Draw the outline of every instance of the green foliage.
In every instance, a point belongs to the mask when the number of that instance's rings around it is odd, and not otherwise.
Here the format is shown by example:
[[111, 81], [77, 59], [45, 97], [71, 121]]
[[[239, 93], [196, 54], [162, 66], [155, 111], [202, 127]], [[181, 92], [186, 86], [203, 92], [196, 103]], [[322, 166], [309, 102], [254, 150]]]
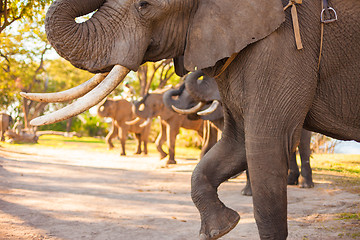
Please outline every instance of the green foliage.
[[344, 220], [345, 219], [351, 219], [360, 221], [360, 213], [342, 213], [338, 214], [338, 219]]
[[[104, 122], [102, 122], [100, 118], [97, 116], [92, 116], [88, 111], [84, 113], [83, 113], [78, 117], [74, 117], [72, 121], [70, 132], [74, 132], [73, 131], [78, 133], [82, 136], [105, 136], [107, 133], [108, 124]], [[67, 123], [67, 121], [62, 121], [52, 124], [45, 125], [40, 127], [37, 129], [41, 131], [46, 130], [60, 131], [64, 132], [66, 131]]]
[[107, 123], [102, 122], [100, 118], [97, 116], [91, 116], [91, 115], [88, 111], [82, 114], [81, 115], [82, 122], [79, 119], [75, 121], [73, 125], [72, 130], [77, 132], [79, 133], [83, 136], [104, 136], [107, 134], [107, 130], [108, 126]]
[[64, 132], [66, 131], [66, 127], [67, 123], [66, 121], [62, 121], [55, 123], [41, 126], [37, 129], [40, 131], [49, 130], [57, 131], [61, 131]]
[[53, 0], [1, 0], [0, 3], [0, 33], [14, 22], [19, 21], [23, 22], [26, 21], [32, 22], [38, 20], [38, 15], [43, 12], [47, 4], [51, 3]]
[[177, 137], [177, 144], [181, 146], [190, 147], [201, 149], [201, 146], [202, 142], [200, 137], [197, 132], [193, 130], [189, 130], [182, 128], [180, 128], [180, 132], [178, 136]]
[[47, 60], [44, 67], [46, 71], [46, 75], [48, 82], [48, 91], [51, 92], [63, 90], [71, 88], [76, 86], [90, 79], [94, 75], [88, 72], [74, 67], [67, 61], [61, 58], [51, 60]]
[[[29, 21], [15, 27], [12, 27], [0, 33], [0, 42], [1, 46], [0, 51], [0, 79], [1, 83], [0, 94], [0, 107], [4, 109], [8, 107], [12, 104], [21, 100], [18, 92], [23, 89], [28, 89], [31, 87], [34, 91], [43, 89], [45, 79], [44, 74], [44, 70], [42, 67], [42, 59], [46, 51], [50, 49], [46, 39], [46, 35], [41, 27], [41, 20], [38, 21]], [[44, 19], [44, 13], [36, 16], [40, 19]]]

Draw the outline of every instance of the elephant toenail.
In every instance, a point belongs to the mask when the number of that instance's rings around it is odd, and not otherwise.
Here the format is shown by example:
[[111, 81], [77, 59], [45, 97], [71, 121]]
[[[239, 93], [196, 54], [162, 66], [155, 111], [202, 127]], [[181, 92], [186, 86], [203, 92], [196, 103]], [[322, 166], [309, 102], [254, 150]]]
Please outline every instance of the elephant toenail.
[[216, 236], [220, 234], [220, 231], [218, 230], [213, 230], [210, 232], [210, 236], [212, 237]]
[[203, 233], [199, 235], [199, 240], [208, 240], [209, 238]]

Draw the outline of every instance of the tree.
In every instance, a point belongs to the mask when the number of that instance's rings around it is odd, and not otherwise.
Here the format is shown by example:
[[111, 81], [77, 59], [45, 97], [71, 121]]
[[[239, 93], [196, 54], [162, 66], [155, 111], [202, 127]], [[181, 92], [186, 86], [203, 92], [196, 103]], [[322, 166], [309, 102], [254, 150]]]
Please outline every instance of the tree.
[[46, 4], [49, 4], [53, 0], [0, 0], [0, 33], [9, 26], [13, 23], [19, 20], [28, 20], [32, 21], [40, 13], [45, 9]]
[[74, 86], [89, 79], [93, 74], [77, 69], [64, 60], [52, 60], [46, 59], [46, 55], [51, 49], [46, 37], [43, 27], [43, 21], [45, 16], [44, 12], [40, 12], [33, 16], [34, 21], [27, 22], [21, 25], [8, 28], [0, 34], [1, 45], [0, 52], [0, 82], [0, 107], [2, 110], [10, 108], [17, 109], [18, 113], [14, 116], [20, 115], [20, 110], [24, 119], [24, 124], [25, 128], [29, 128], [29, 120], [40, 115], [49, 108], [57, 108], [59, 104], [49, 104], [36, 102], [26, 99], [22, 99], [18, 93], [21, 91], [30, 92], [51, 92], [60, 91]]
[[137, 72], [137, 79], [140, 85], [140, 95], [143, 96], [151, 89], [159, 88], [163, 88], [169, 81], [173, 84], [179, 82], [179, 78], [175, 74], [173, 63], [171, 59], [162, 60], [157, 62], [148, 62], [142, 65]]
[[328, 137], [319, 133], [314, 133], [312, 134], [311, 143], [311, 147], [310, 147], [313, 153], [334, 153], [335, 146], [337, 145], [338, 141], [338, 140]]

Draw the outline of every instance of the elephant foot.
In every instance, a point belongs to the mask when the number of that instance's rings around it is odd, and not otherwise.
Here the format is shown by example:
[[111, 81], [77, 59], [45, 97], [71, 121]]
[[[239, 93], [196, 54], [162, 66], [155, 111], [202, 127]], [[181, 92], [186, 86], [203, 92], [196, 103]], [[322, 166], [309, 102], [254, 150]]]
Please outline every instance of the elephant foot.
[[166, 164], [176, 164], [177, 162], [173, 159], [169, 159]]
[[299, 173], [291, 172], [291, 170], [287, 178], [287, 184], [290, 185], [298, 185], [299, 181], [298, 180], [300, 174]]
[[207, 221], [206, 222], [202, 220], [202, 226], [200, 232], [199, 239], [202, 240], [212, 240], [217, 239], [228, 233], [230, 231], [237, 225], [240, 219], [240, 215], [235, 211], [231, 209], [224, 206], [221, 210], [221, 212], [217, 212], [216, 214], [207, 217]]
[[140, 151], [138, 151], [133, 154], [139, 155], [143, 152]]
[[159, 162], [158, 166], [156, 167], [163, 168], [168, 168], [169, 166], [170, 165], [178, 163], [174, 160], [172, 160], [168, 159], [170, 160], [161, 159]]
[[112, 150], [114, 147], [115, 146], [108, 146], [108, 150]]
[[241, 192], [242, 195], [247, 196], [252, 196], [252, 190], [250, 185], [248, 183]]
[[310, 179], [302, 177], [303, 176], [300, 176], [299, 185], [300, 188], [312, 188], [314, 187], [314, 183], [310, 177]]
[[119, 154], [122, 156], [126, 156], [126, 154], [124, 153]]

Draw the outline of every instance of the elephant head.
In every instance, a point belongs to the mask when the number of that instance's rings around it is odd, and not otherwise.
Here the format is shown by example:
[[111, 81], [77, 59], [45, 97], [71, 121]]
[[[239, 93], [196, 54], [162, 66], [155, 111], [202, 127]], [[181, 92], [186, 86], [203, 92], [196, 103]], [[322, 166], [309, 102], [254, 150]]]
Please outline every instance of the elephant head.
[[146, 94], [145, 96], [137, 101], [135, 101], [133, 107], [133, 111], [137, 116], [141, 118], [146, 119], [146, 121], [142, 124], [143, 126], [149, 123], [151, 119], [155, 117], [160, 116], [166, 119], [169, 111], [164, 107], [163, 98], [163, 93], [169, 89], [160, 89], [155, 91], [151, 93]]
[[[46, 28], [48, 39], [60, 55], [71, 62], [74, 66], [95, 73], [104, 73], [112, 70], [110, 74], [94, 89], [90, 91], [74, 105], [68, 107], [55, 114], [32, 121], [32, 125], [40, 125], [59, 121], [78, 114], [96, 104], [114, 89], [120, 83], [130, 70], [137, 70], [140, 65], [147, 61], [155, 61], [167, 58], [174, 58], [176, 72], [181, 75], [189, 71], [214, 66], [218, 61], [238, 52], [249, 44], [265, 37], [277, 29], [284, 20], [283, 6], [280, 0], [261, 0], [257, 1], [249, 0], [240, 1], [224, 0], [110, 0], [57, 0], [51, 5], [46, 16]], [[88, 21], [78, 23], [74, 20], [78, 17], [96, 11]], [[51, 97], [45, 100], [41, 96], [22, 93], [23, 96], [36, 100], [53, 101]], [[82, 94], [73, 94], [72, 99], [79, 97]]]
[[[221, 103], [221, 99], [220, 95], [215, 79], [207, 76], [200, 70], [198, 70], [189, 74], [185, 77], [184, 89], [176, 91], [177, 90], [168, 91], [164, 96], [164, 102], [167, 107], [172, 110], [180, 114], [184, 114], [195, 115], [199, 116], [204, 120], [216, 121], [221, 120], [218, 122], [223, 122], [223, 109]], [[173, 96], [177, 96], [176, 100], [172, 99]], [[201, 76], [204, 79], [200, 80]]]
[[97, 114], [101, 117], [112, 117], [116, 111], [116, 106], [115, 101], [111, 100], [112, 99], [108, 99], [100, 105], [97, 110]]
[[191, 120], [197, 120], [201, 118], [195, 113], [198, 111], [205, 105], [205, 103], [196, 101], [188, 92], [185, 87], [185, 83], [183, 83], [180, 87], [166, 91], [163, 96], [163, 100], [164, 104], [169, 110], [173, 111], [176, 109], [190, 108], [192, 109], [192, 113], [188, 115], [188, 119]]

